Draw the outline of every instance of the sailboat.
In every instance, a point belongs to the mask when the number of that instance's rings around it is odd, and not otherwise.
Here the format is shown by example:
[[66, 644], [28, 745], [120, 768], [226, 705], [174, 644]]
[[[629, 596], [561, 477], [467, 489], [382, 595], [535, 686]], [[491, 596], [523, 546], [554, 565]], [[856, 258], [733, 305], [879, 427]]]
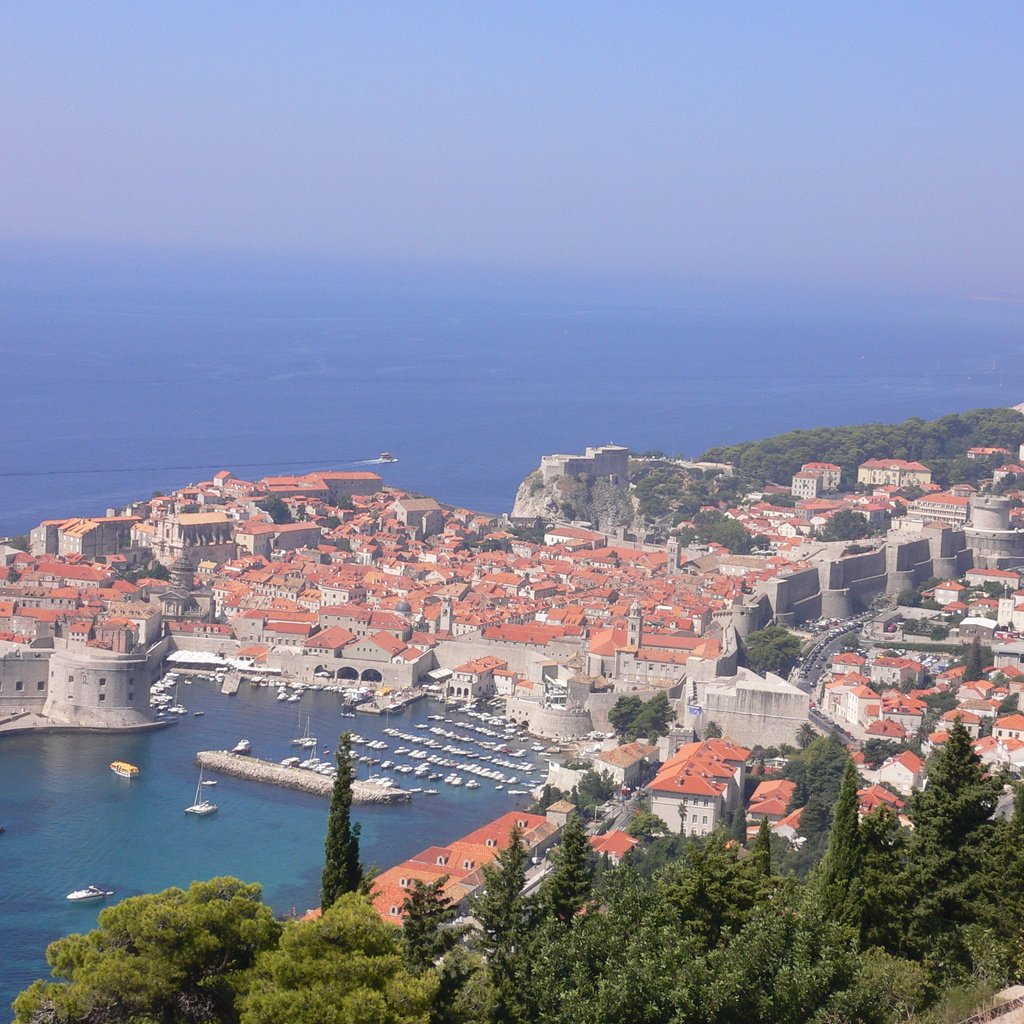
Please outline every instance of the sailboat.
[[201, 795], [203, 784], [203, 774], [201, 769], [193, 804], [185, 809], [186, 813], [194, 814], [198, 816], [202, 816], [210, 814], [218, 810], [218, 805], [205, 798], [201, 799]]
[[302, 747], [311, 749], [316, 748], [318, 741], [316, 737], [310, 735], [310, 716], [307, 715], [307, 719], [304, 731], [302, 736], [291, 740], [292, 745], [298, 745]]

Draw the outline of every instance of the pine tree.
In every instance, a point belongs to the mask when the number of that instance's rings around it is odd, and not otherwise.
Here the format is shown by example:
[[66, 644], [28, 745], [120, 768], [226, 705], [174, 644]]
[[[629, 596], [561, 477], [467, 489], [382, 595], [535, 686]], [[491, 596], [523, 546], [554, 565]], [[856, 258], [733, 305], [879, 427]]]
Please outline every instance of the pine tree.
[[584, 905], [592, 890], [593, 873], [588, 862], [589, 844], [579, 816], [573, 813], [564, 828], [561, 845], [552, 856], [554, 867], [543, 883], [540, 895], [542, 905], [554, 918], [563, 923], [570, 921]]
[[827, 850], [818, 873], [817, 892], [824, 914], [838, 923], [850, 925], [859, 931], [861, 914], [861, 870], [863, 853], [859, 825], [859, 811], [857, 793], [859, 778], [854, 762], [850, 760], [846, 766], [838, 799], [833, 810], [833, 819]]
[[448, 875], [427, 884], [418, 879], [413, 880], [403, 907], [402, 935], [407, 963], [413, 972], [419, 974], [431, 967], [458, 942], [462, 932], [455, 928], [444, 927], [455, 919], [457, 911], [451, 900], [443, 891]]
[[749, 862], [756, 876], [761, 877], [770, 877], [772, 873], [771, 854], [771, 830], [767, 817], [762, 817], [761, 822], [754, 845], [751, 851]]
[[363, 872], [359, 857], [359, 841], [360, 825], [351, 823], [351, 815], [353, 772], [351, 757], [351, 734], [346, 732], [339, 739], [336, 754], [337, 773], [332, 791], [325, 844], [325, 862], [322, 875], [321, 906], [323, 911], [329, 910], [342, 894], [358, 890], [363, 878]]

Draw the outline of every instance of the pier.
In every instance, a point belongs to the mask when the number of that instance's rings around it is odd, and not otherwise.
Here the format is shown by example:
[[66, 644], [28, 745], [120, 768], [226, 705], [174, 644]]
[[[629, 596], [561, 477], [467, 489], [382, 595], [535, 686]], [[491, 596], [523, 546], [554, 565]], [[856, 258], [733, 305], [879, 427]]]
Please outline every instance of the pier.
[[[196, 761], [202, 768], [244, 780], [275, 785], [328, 798], [333, 790], [333, 780], [308, 770], [286, 767], [276, 763], [226, 751], [199, 751], [196, 756]], [[398, 787], [377, 785], [366, 781], [354, 780], [352, 786], [352, 796], [354, 804], [385, 804], [407, 802], [411, 799], [411, 793]]]

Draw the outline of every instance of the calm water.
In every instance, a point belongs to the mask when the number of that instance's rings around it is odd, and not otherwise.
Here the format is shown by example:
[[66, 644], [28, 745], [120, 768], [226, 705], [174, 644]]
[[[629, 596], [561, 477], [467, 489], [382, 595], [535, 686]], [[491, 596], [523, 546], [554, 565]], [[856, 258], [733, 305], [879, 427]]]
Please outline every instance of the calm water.
[[[93, 927], [101, 905], [68, 905], [65, 893], [90, 883], [103, 884], [123, 897], [226, 873], [263, 884], [266, 901], [280, 914], [317, 905], [327, 807], [325, 799], [215, 775], [219, 785], [204, 790], [219, 806], [217, 814], [198, 819], [182, 812], [194, 797], [198, 774], [193, 762], [196, 750], [228, 748], [244, 736], [252, 741], [255, 755], [278, 760], [298, 752], [288, 741], [302, 733], [308, 713], [314, 735], [333, 748], [342, 727], [389, 743], [389, 750], [372, 755], [416, 764], [392, 752], [404, 742], [380, 732], [388, 724], [407, 733], [442, 706], [426, 700], [389, 719], [368, 715], [343, 720], [335, 694], [307, 692], [299, 703], [276, 702], [274, 689], [243, 688], [237, 697], [224, 697], [209, 683], [180, 686], [180, 699], [191, 711], [204, 710], [204, 717], [180, 716], [178, 723], [156, 733], [128, 737], [81, 735], [6, 738], [0, 742], [0, 821], [7, 829], [0, 843], [0, 1021], [14, 995], [35, 978], [46, 974], [44, 947], [57, 936]], [[503, 812], [524, 806], [528, 798], [499, 792], [485, 779], [477, 791], [387, 772], [404, 786], [437, 787], [438, 796], [416, 795], [409, 805], [357, 808], [363, 861], [386, 868], [431, 844], [453, 840]], [[140, 766], [140, 778], [130, 782], [110, 773], [108, 764], [119, 757]], [[457, 726], [435, 723], [471, 735]]]
[[486, 511], [508, 511], [518, 482], [546, 453], [610, 442], [695, 456], [706, 448], [798, 427], [934, 416], [984, 405], [1012, 405], [1024, 400], [1024, 307], [987, 302], [836, 299], [827, 295], [675, 294], [659, 304], [573, 297], [540, 300], [484, 299], [440, 288], [427, 300], [408, 286], [357, 286], [348, 278], [177, 274], [124, 266], [116, 273], [6, 268], [0, 251], [0, 361], [4, 385], [0, 411], [0, 534], [25, 531], [45, 517], [86, 514], [211, 476], [211, 466], [249, 474], [351, 464], [390, 449], [402, 460], [381, 470], [388, 482]]

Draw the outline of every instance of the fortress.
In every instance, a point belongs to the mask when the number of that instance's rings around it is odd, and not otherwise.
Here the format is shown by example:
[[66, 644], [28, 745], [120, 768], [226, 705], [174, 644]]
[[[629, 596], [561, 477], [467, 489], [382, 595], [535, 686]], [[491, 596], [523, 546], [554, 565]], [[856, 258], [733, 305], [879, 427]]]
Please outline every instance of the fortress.
[[894, 595], [932, 578], [957, 578], [971, 568], [1004, 569], [1024, 565], [1024, 529], [1013, 528], [1010, 523], [1011, 502], [1005, 498], [989, 495], [973, 495], [970, 500], [970, 515], [966, 526], [957, 530], [939, 523], [924, 523], [918, 532], [892, 531], [874, 550], [845, 556], [846, 543], [820, 544], [806, 558], [812, 565], [798, 568], [761, 583], [745, 602], [733, 608], [732, 622], [742, 637], [774, 621], [789, 627], [817, 617], [844, 618], [866, 609], [874, 598], [883, 594]]
[[588, 447], [584, 455], [553, 454], [542, 457], [540, 469], [543, 483], [547, 485], [560, 478], [578, 476], [584, 474], [606, 479], [613, 483], [626, 483], [628, 476], [628, 466], [629, 448], [610, 444], [600, 447]]

